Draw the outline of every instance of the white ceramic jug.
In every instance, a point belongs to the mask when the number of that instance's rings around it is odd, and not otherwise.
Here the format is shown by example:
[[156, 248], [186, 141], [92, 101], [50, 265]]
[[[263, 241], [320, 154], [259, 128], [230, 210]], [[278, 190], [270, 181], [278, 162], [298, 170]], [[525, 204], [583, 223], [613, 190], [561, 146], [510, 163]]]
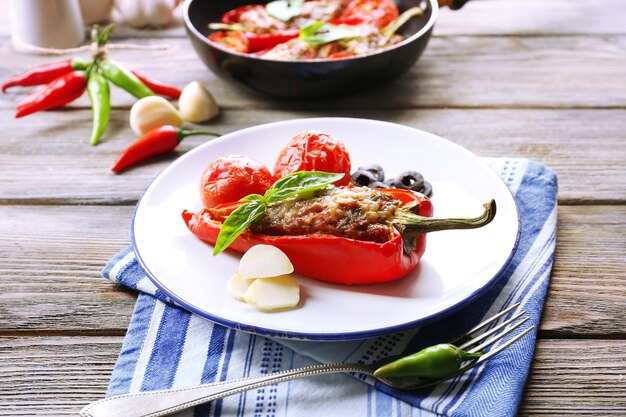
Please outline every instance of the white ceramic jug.
[[70, 48], [80, 45], [85, 38], [85, 31], [81, 14], [79, 0], [11, 0], [11, 28], [14, 47], [19, 50], [29, 52], [24, 44], [47, 48]]

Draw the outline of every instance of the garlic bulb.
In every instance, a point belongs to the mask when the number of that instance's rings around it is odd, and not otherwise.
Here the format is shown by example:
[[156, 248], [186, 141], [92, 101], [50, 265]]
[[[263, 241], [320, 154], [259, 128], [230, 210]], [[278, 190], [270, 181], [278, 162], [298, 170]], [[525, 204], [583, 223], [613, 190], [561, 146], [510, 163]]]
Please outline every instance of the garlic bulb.
[[174, 106], [164, 98], [159, 96], [149, 96], [138, 100], [132, 107], [130, 111], [130, 125], [134, 133], [138, 136], [142, 136], [150, 131], [165, 125], [180, 126], [184, 121]]
[[179, 2], [176, 0], [115, 0], [115, 6], [112, 17], [114, 21], [124, 23], [139, 28], [148, 26], [159, 27], [167, 26], [172, 22], [174, 15], [174, 10]]
[[203, 84], [196, 81], [189, 83], [183, 90], [179, 98], [178, 104], [182, 117], [186, 120], [194, 123], [198, 123], [206, 121], [216, 116], [219, 112], [218, 105], [213, 97]]

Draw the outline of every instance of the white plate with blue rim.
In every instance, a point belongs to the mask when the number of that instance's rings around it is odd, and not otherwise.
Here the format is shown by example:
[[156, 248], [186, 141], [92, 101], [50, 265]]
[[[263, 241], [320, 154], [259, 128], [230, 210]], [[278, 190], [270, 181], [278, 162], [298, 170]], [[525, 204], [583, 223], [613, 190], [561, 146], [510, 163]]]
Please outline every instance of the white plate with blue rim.
[[[143, 194], [136, 208], [132, 224], [132, 240], [138, 260], [153, 283], [179, 305], [198, 315], [230, 328], [275, 337], [322, 341], [363, 339], [399, 331], [439, 319], [471, 303], [495, 283], [512, 260], [519, 240], [519, 219], [515, 202], [508, 188], [496, 173], [480, 159], [464, 148], [438, 136], [406, 126], [373, 120], [344, 118], [316, 118], [291, 120], [261, 125], [230, 133], [201, 145], [179, 158], [158, 175]], [[381, 284], [351, 286], [332, 284], [295, 274], [301, 288], [301, 301], [296, 309], [271, 313], [262, 312], [228, 295], [227, 278], [237, 271], [241, 255], [231, 250], [212, 257], [212, 247], [196, 238], [187, 228], [181, 216], [183, 210], [197, 211], [203, 208], [200, 198], [200, 178], [205, 166], [218, 157], [230, 154], [244, 154], [260, 161], [271, 169], [280, 151], [292, 137], [307, 130], [316, 130], [333, 135], [344, 143], [350, 154], [353, 168], [374, 163], [382, 166], [388, 178], [410, 169], [420, 172], [433, 186], [432, 200], [436, 217], [471, 217], [482, 213], [482, 203], [494, 198], [497, 204], [497, 215], [491, 223], [480, 229], [436, 232], [428, 234], [426, 253], [415, 270], [399, 280]], [[357, 258], [345, 262], [360, 262]]]

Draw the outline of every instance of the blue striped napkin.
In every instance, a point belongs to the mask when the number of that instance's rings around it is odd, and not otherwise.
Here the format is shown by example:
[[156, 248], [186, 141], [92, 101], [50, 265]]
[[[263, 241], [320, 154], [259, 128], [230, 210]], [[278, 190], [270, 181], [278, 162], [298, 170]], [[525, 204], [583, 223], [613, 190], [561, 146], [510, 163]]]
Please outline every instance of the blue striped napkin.
[[[308, 342], [267, 338], [226, 328], [194, 315], [174, 305], [151, 282], [137, 263], [132, 248], [124, 249], [110, 261], [102, 273], [107, 279], [140, 291], [121, 353], [114, 369], [107, 396], [150, 390], [187, 386], [263, 374], [324, 362], [372, 362], [390, 355], [414, 352], [425, 346], [448, 340], [510, 305], [519, 302], [530, 318], [530, 324], [538, 326], [549, 279], [555, 244], [557, 178], [550, 169], [530, 160], [497, 158], [486, 160], [500, 175], [512, 191], [520, 212], [521, 222], [521, 240], [514, 259], [500, 280], [479, 299], [451, 316], [424, 327], [367, 340], [342, 342]], [[325, 375], [268, 386], [213, 402], [185, 412], [190, 416], [247, 416], [264, 417], [287, 416], [512, 416], [516, 414], [533, 356], [536, 332], [528, 335], [496, 357], [462, 375], [431, 388], [414, 393], [398, 392], [380, 384], [346, 374]]]

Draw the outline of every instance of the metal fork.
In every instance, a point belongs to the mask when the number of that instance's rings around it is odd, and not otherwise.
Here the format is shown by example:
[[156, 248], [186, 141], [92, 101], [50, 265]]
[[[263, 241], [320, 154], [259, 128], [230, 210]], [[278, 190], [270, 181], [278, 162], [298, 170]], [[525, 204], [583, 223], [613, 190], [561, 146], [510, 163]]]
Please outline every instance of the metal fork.
[[[341, 372], [352, 372], [364, 374], [396, 389], [414, 390], [431, 386], [460, 374], [482, 363], [506, 349], [530, 332], [534, 326], [530, 326], [502, 344], [488, 351], [477, 359], [464, 363], [457, 372], [441, 379], [433, 380], [414, 378], [401, 378], [387, 379], [374, 377], [373, 372], [384, 363], [371, 364], [343, 363], [323, 364], [284, 371], [262, 376], [244, 378], [238, 380], [207, 384], [191, 387], [141, 392], [106, 398], [92, 403], [83, 408], [79, 414], [84, 417], [156, 417], [171, 414], [201, 404], [263, 386], [310, 376]], [[463, 343], [459, 347], [470, 352], [481, 351], [501, 340], [507, 335], [527, 322], [528, 318], [522, 318], [526, 311], [521, 311], [493, 328], [478, 335]], [[495, 322], [517, 308], [518, 303], [487, 319], [450, 343], [456, 344], [471, 337], [471, 335]], [[390, 362], [389, 358], [382, 362]]]

